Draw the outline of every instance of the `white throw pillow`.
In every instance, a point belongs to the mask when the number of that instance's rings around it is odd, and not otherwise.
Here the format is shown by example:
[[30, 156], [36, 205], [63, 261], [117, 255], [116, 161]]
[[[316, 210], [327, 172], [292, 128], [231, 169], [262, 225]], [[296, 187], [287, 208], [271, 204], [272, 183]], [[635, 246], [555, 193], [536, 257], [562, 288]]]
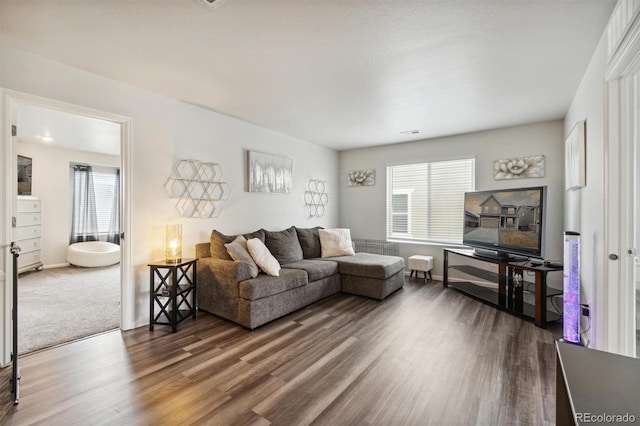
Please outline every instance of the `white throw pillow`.
[[350, 229], [340, 228], [336, 229], [318, 229], [320, 241], [322, 257], [329, 257], [351, 255], [355, 255], [350, 234]]
[[270, 253], [268, 249], [261, 240], [257, 238], [247, 240], [247, 247], [251, 256], [257, 265], [266, 273], [273, 276], [279, 276], [280, 265], [274, 256]]
[[233, 260], [245, 263], [249, 266], [251, 277], [255, 277], [259, 274], [259, 269], [249, 252], [247, 246], [247, 241], [244, 236], [240, 235], [235, 238], [233, 242], [223, 245], [226, 247], [227, 251]]

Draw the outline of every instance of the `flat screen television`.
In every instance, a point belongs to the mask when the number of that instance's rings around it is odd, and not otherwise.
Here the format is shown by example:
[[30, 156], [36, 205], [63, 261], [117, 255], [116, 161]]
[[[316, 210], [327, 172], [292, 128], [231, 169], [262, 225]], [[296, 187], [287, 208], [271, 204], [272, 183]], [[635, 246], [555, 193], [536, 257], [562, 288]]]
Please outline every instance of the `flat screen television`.
[[464, 202], [464, 221], [463, 244], [475, 248], [477, 254], [487, 256], [507, 259], [511, 258], [526, 257], [543, 258], [545, 226], [546, 190], [545, 186], [506, 189], [472, 192], [465, 193]]

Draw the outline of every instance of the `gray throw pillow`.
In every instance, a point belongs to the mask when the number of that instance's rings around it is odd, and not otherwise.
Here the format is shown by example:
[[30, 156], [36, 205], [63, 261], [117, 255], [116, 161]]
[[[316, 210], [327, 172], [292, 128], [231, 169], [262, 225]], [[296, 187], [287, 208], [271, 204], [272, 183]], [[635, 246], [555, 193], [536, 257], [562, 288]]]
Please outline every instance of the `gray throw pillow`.
[[210, 248], [211, 256], [215, 258], [227, 260], [233, 260], [226, 249], [225, 244], [231, 243], [237, 236], [228, 236], [221, 233], [214, 229], [211, 234], [210, 243]]
[[251, 233], [245, 234], [244, 233], [244, 237], [248, 240], [255, 238], [258, 238], [261, 242], [265, 243], [265, 235], [264, 230], [260, 229]]
[[233, 260], [245, 263], [249, 266], [251, 277], [255, 278], [259, 274], [259, 269], [248, 250], [247, 241], [244, 236], [240, 235], [235, 238], [233, 242], [226, 244], [225, 245], [229, 254], [233, 259]]
[[[227, 260], [234, 260], [229, 254], [225, 245], [234, 241], [236, 237], [236, 235], [229, 236], [221, 233], [213, 229], [210, 240], [210, 249], [211, 257]], [[265, 238], [264, 231], [261, 229], [248, 234], [244, 234], [245, 239], [248, 240], [253, 238], [257, 238], [264, 242]]]
[[303, 252], [303, 256], [305, 259], [314, 258], [321, 258], [321, 247], [319, 235], [318, 230], [323, 228], [319, 226], [314, 228], [295, 228], [298, 238], [300, 244]]
[[301, 246], [299, 242], [295, 228], [293, 226], [285, 230], [274, 232], [264, 230], [265, 238], [265, 245], [273, 256], [277, 259], [280, 264], [284, 264], [298, 261], [303, 259], [303, 254]]

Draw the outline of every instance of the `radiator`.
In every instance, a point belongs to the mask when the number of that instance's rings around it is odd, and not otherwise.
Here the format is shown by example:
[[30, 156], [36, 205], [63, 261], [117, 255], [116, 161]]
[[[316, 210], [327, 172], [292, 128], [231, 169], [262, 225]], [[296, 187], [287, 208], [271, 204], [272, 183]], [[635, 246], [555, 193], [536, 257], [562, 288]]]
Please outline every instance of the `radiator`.
[[399, 244], [394, 242], [389, 242], [384, 240], [362, 239], [352, 239], [354, 250], [356, 252], [363, 252], [375, 254], [390, 255], [399, 256]]

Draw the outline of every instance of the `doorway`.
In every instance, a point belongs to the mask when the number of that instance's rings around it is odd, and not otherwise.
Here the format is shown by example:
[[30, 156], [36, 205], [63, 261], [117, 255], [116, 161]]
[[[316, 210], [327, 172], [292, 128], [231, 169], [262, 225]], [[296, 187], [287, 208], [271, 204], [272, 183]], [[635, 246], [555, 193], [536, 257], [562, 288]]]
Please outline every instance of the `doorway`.
[[[81, 162], [112, 166], [115, 164], [105, 164], [105, 159], [114, 157], [114, 149], [116, 161], [115, 167], [121, 170], [119, 188], [121, 234], [126, 235], [130, 225], [128, 168], [130, 155], [129, 150], [130, 120], [125, 117], [12, 91], [5, 91], [4, 102], [9, 123], [17, 123], [17, 136], [9, 136], [6, 132], [2, 149], [4, 171], [3, 175], [7, 182], [13, 182], [18, 173], [17, 162], [12, 160], [19, 154], [23, 157], [32, 158], [32, 196], [38, 196], [37, 192], [42, 194], [43, 204], [42, 221], [43, 237], [53, 228], [55, 237], [42, 239], [42, 265], [46, 268], [42, 272], [28, 271], [22, 272], [36, 277], [41, 273], [58, 269], [66, 266], [66, 249], [69, 244], [70, 217], [47, 218], [47, 214], [53, 211], [68, 211], [71, 207], [70, 195], [58, 194], [62, 190], [70, 190], [71, 180], [69, 160], [60, 167], [65, 171], [55, 179], [50, 169], [38, 170], [38, 165], [54, 159], [68, 160], [68, 152], [89, 156], [81, 158]], [[117, 326], [123, 329], [133, 328], [133, 296], [128, 241], [123, 239], [120, 245], [121, 249], [120, 262], [115, 274], [117, 283], [116, 298], [120, 305]], [[73, 135], [84, 134], [83, 126], [98, 128], [97, 137], [83, 137], [80, 142], [73, 141], [71, 137], [60, 138], [59, 143], [64, 146], [55, 146], [55, 135], [46, 133], [47, 127], [51, 130], [61, 114], [68, 116], [71, 121], [63, 120], [67, 127], [64, 131]], [[17, 217], [17, 185], [6, 185], [12, 190], [3, 192], [2, 202], [7, 216]], [[10, 360], [11, 335], [7, 331], [6, 324], [10, 323], [10, 311], [5, 310], [2, 331], [2, 364], [6, 365]], [[110, 127], [112, 132], [115, 125], [116, 145], [111, 147], [112, 153], [108, 154], [100, 152], [99, 144], [104, 144], [105, 129]], [[10, 223], [5, 223], [4, 232], [13, 242], [16, 238], [15, 230]], [[38, 181], [54, 181], [57, 189], [38, 187]], [[2, 296], [4, 307], [11, 298], [10, 288], [5, 287]], [[30, 124], [34, 111], [47, 113]], [[7, 270], [7, 282], [12, 279], [12, 271]], [[38, 125], [42, 128], [36, 132], [28, 129]], [[10, 264], [8, 255], [5, 264]]]
[[[12, 122], [15, 127], [14, 151], [27, 167], [18, 169], [17, 225], [14, 239], [22, 250], [18, 259], [20, 273], [18, 305], [19, 329], [18, 350], [21, 355], [120, 327], [120, 272], [119, 259], [107, 259], [119, 263], [89, 268], [68, 265], [67, 248], [70, 242], [77, 242], [76, 228], [80, 228], [84, 238], [99, 241], [118, 241], [114, 248], [119, 250], [119, 183], [121, 135], [119, 123], [79, 115], [35, 105], [16, 102]], [[76, 173], [82, 176], [83, 187], [78, 186]], [[87, 169], [87, 172], [74, 172], [74, 167]], [[79, 215], [81, 220], [70, 220]]]

